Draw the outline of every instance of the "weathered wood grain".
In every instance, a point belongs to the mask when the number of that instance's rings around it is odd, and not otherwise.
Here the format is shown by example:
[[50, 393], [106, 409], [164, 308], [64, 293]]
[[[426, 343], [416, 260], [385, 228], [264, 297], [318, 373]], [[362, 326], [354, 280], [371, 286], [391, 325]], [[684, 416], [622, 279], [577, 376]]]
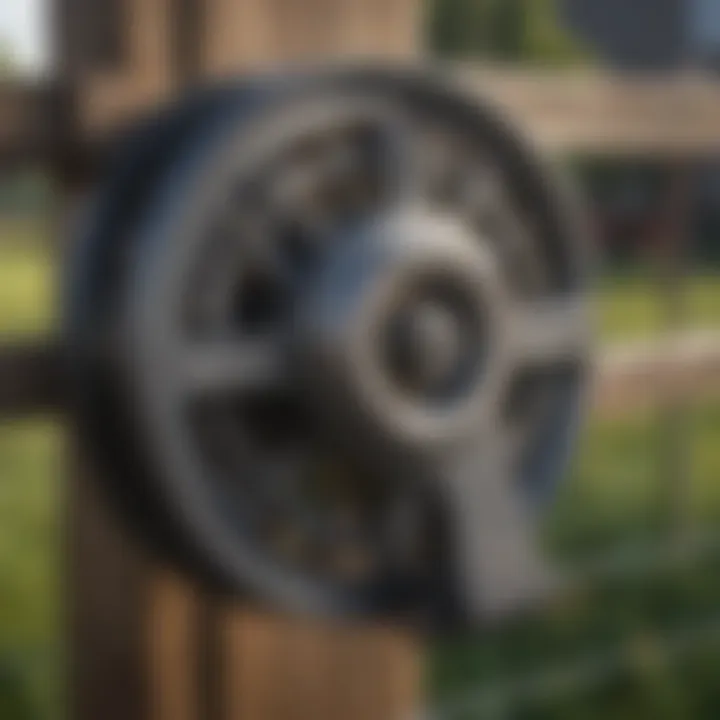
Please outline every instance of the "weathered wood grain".
[[[295, 18], [291, 3], [279, 25], [272, 23], [266, 0], [249, 0], [244, 3], [218, 0], [203, 14], [194, 6], [199, 0], [174, 0], [184, 11], [172, 16], [168, 6], [159, 7], [149, 3], [137, 8], [133, 27], [140, 28], [133, 37], [140, 64], [112, 74], [87, 71], [69, 88], [50, 85], [0, 85], [0, 165], [31, 159], [51, 159], [53, 151], [78, 154], [95, 155], [124, 124], [181, 91], [180, 77], [199, 79], [201, 67], [211, 67], [213, 75], [221, 76], [268, 66], [268, 55], [261, 50], [271, 45], [277, 53], [272, 62], [287, 63], [294, 57], [303, 62], [317, 62], [321, 57], [346, 60], [364, 58], [362, 38], [368, 32], [378, 45], [374, 54], [391, 59], [409, 43], [409, 36], [401, 38], [395, 52], [381, 53], [383, 36], [413, 19], [410, 0], [398, 0], [399, 6], [382, 24], [370, 11], [373, 5], [349, 6], [348, 15], [339, 14], [334, 2], [324, 14], [328, 23], [315, 31], [314, 43], [297, 30], [308, 24], [306, 8]], [[552, 153], [618, 157], [703, 158], [720, 153], [720, 83], [709, 77], [698, 75], [623, 77], [596, 72], [535, 72], [477, 66], [447, 67], [448, 75], [479, 98], [488, 100], [539, 144]], [[162, 40], [149, 41], [151, 27], [161, 28]], [[177, 56], [179, 69], [170, 69], [163, 58]], [[175, 19], [175, 31], [167, 37], [170, 16]], [[237, 56], [226, 53], [232, 44], [237, 42]], [[60, 116], [63, 141], [58, 138]], [[313, 0], [320, 9], [323, 0]]]
[[[394, 630], [359, 628], [352, 634], [337, 633], [323, 623], [295, 622], [281, 615], [265, 614], [262, 619], [242, 605], [229, 605], [185, 581], [169, 576], [166, 569], [142, 556], [125, 530], [119, 529], [114, 542], [96, 541], [96, 534], [114, 527], [105, 507], [91, 500], [101, 472], [80, 455], [71, 473], [90, 482], [76, 482], [68, 527], [73, 541], [70, 562], [74, 569], [70, 589], [75, 614], [70, 636], [80, 673], [76, 673], [70, 688], [77, 710], [72, 720], [122, 717], [137, 720], [276, 720], [311, 717], [315, 720], [350, 718], [399, 720], [412, 714], [421, 702], [419, 676], [423, 653]], [[406, 10], [418, 11], [420, 0], [312, 0], [312, 7], [302, 0], [124, 0], [126, 59], [111, 71], [97, 66], [97, 60], [72, 50], [73, 38], [83, 34], [81, 11], [98, 5], [97, 0], [60, 0], [59, 47], [66, 49], [62, 83], [72, 88], [74, 133], [84, 143], [101, 139], [142, 112], [168, 99], [202, 78], [242, 72], [273, 61], [292, 62], [309, 56], [334, 58], [361, 14], [369, 19], [353, 40], [357, 53], [415, 52], [419, 38], [416, 26], [405, 26]], [[377, 712], [356, 714], [356, 693], [342, 690], [337, 667], [330, 683], [309, 662], [316, 656], [353, 658], [367, 636], [383, 637], [370, 657], [383, 676], [358, 682], [377, 703]], [[117, 601], [123, 583], [128, 582], [129, 603]], [[285, 678], [290, 685], [284, 699], [278, 688]], [[93, 586], [94, 576], [109, 589], [101, 592]]]
[[541, 145], [554, 152], [623, 157], [632, 156], [663, 158], [707, 157], [720, 151], [720, 84], [710, 75], [683, 73], [660, 75], [622, 75], [600, 72], [521, 70], [508, 68], [471, 66], [456, 68], [458, 81], [472, 92], [491, 101]]
[[6, 169], [20, 163], [49, 159], [62, 136], [64, 107], [61, 94], [55, 86], [47, 83], [0, 80], [0, 166]]

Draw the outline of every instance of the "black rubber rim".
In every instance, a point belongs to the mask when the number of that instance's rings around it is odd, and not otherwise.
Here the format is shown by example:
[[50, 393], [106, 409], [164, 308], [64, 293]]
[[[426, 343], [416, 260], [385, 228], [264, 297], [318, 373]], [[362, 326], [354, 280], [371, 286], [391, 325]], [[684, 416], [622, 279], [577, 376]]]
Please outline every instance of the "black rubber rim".
[[[384, 613], [418, 603], [417, 589], [388, 578], [370, 588], [309, 587], [298, 578], [247, 559], [247, 547], [233, 559], [217, 550], [228, 542], [217, 534], [223, 515], [200, 521], [195, 510], [208, 500], [202, 487], [186, 488], [184, 501], [177, 494], [177, 477], [167, 469], [166, 457], [157, 457], [142, 415], [136, 413], [143, 400], [137, 397], [135, 355], [121, 354], [119, 363], [98, 359], [96, 346], [99, 327], [119, 328], [127, 319], [126, 308], [116, 302], [138, 282], [137, 268], [163, 262], [163, 228], [204, 172], [215, 172], [214, 165], [234, 142], [243, 152], [242, 134], [252, 135], [272, 118], [290, 113], [307, 98], [331, 96], [335, 93], [420, 95], [459, 117], [460, 124], [479, 131], [517, 179], [518, 191], [537, 212], [546, 236], [554, 238], [568, 258], [568, 273], [557, 281], [581, 292], [589, 278], [590, 254], [574, 198], [569, 200], [525, 142], [489, 109], [448, 89], [445, 80], [431, 80], [415, 71], [383, 69], [333, 71], [262, 84], [216, 89], [186, 103], [182, 110], [154, 120], [123, 147], [124, 159], [100, 200], [74, 271], [69, 328], [85, 374], [80, 380], [79, 415], [95, 446], [104, 448], [99, 461], [118, 469], [110, 491], [142, 533], [165, 554], [224, 591], [248, 589], [276, 602], [326, 613]], [[565, 468], [578, 428], [587, 370], [580, 366], [559, 380], [552, 412], [554, 422], [535, 438], [520, 480], [538, 505], [550, 498]]]

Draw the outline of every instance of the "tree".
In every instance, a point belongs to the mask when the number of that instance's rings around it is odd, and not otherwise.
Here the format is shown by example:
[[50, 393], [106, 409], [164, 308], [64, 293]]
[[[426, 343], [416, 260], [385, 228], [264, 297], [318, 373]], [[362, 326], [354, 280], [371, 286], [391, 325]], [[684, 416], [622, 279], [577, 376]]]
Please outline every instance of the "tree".
[[558, 7], [559, 0], [530, 0], [525, 2], [526, 22], [527, 31], [525, 37], [524, 55], [525, 59], [536, 64], [544, 64], [561, 65], [591, 61], [591, 55], [587, 50], [581, 40], [573, 35], [570, 29], [563, 24]]
[[491, 56], [495, 59], [506, 61], [522, 60], [525, 53], [528, 31], [527, 18], [528, 12], [526, 0], [495, 0], [490, 17], [492, 31], [489, 35], [488, 49]]
[[430, 0], [429, 19], [430, 46], [439, 54], [445, 56], [452, 56], [472, 54], [481, 54], [489, 41], [489, 33], [494, 0]]
[[561, 24], [556, 0], [430, 0], [430, 42], [432, 49], [440, 55], [449, 57], [468, 56], [490, 60], [521, 62], [528, 64], [566, 64], [588, 59], [580, 45]]

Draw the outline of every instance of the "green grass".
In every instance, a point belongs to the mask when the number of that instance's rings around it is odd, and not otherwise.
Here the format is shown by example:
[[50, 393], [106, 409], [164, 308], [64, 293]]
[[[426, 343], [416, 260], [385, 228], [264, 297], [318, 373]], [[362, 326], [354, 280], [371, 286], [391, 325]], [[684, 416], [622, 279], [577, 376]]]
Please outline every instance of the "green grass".
[[5, 222], [0, 222], [0, 334], [25, 336], [40, 333], [50, 328], [55, 319], [56, 273], [49, 246], [42, 245], [43, 228], [40, 223]]
[[[666, 299], [652, 274], [635, 271], [608, 276], [599, 283], [597, 295], [597, 320], [601, 337], [605, 342], [618, 342], [653, 337], [667, 328], [667, 316]], [[720, 270], [698, 269], [689, 275], [683, 286], [682, 301], [684, 308], [684, 325], [690, 328], [703, 328], [708, 327], [720, 329]]]
[[[60, 590], [59, 574], [62, 563], [59, 526], [62, 468], [62, 455], [58, 428], [47, 422], [27, 422], [20, 424], [0, 426], [0, 615], [0, 716], [5, 720], [18, 720], [22, 717], [53, 718], [59, 690]], [[2, 700], [11, 691], [16, 715], [11, 715]], [[3, 693], [3, 673], [6, 687]]]
[[[694, 719], [720, 717], [720, 697], [716, 675], [720, 657], [718, 648], [701, 651], [682, 663], [675, 662], [659, 644], [657, 628], [677, 625], [692, 617], [698, 619], [720, 610], [720, 565], [714, 563], [676, 575], [600, 587], [540, 619], [477, 639], [455, 639], [438, 643], [433, 655], [432, 690], [436, 699], [452, 699], [496, 678], [569, 659], [598, 647], [620, 647], [629, 660], [630, 671], [589, 693], [570, 695], [507, 716], [592, 719], [605, 717]], [[62, 489], [62, 446], [59, 428], [42, 420], [0, 427], [0, 720], [47, 720], [58, 715], [60, 681], [60, 582], [62, 549], [59, 530]], [[668, 524], [669, 487], [662, 487], [668, 464], [667, 428], [650, 412], [611, 421], [593, 420], [585, 434], [576, 467], [547, 522], [548, 539], [558, 553], [568, 558], [595, 551], [614, 543], [651, 536]], [[38, 242], [36, 230], [0, 224], [0, 335], [29, 335], [50, 329], [55, 321], [53, 264]], [[686, 519], [712, 526], [720, 517], [720, 405], [705, 403], [689, 409], [685, 423], [691, 457]], [[637, 273], [604, 280], [597, 294], [602, 341], [617, 342], [654, 334], [662, 328], [662, 310], [650, 280]], [[692, 325], [720, 325], [720, 283], [709, 273], [691, 278], [687, 303]]]
[[[0, 719], [5, 720], [32, 720], [58, 717], [60, 713], [60, 601], [61, 537], [59, 528], [62, 488], [62, 456], [59, 427], [48, 421], [33, 421], [11, 424], [0, 422]], [[1, 221], [0, 226], [0, 338], [16, 339], [41, 334], [51, 329], [55, 321], [55, 272], [48, 246], [43, 245], [42, 223]]]
[[[624, 671], [583, 692], [564, 693], [530, 706], [517, 707], [506, 717], [576, 718], [589, 719], [608, 717], [694, 719], [719, 717], [720, 701], [715, 673], [720, 661], [720, 638], [678, 660], [664, 644], [663, 637], [691, 624], [720, 619], [720, 558], [710, 554], [704, 561], [678, 571], [616, 578], [572, 597], [538, 618], [477, 638], [460, 637], [438, 642], [433, 663], [433, 690], [442, 708], [499, 682], [555, 667], [574, 668], [578, 659], [616, 653], [626, 666]], [[641, 413], [619, 420], [590, 422], [571, 480], [566, 483], [547, 522], [547, 537], [557, 556], [582, 566], [581, 558], [593, 557], [607, 547], [621, 548], [623, 543], [651, 548], [677, 530], [677, 521], [709, 531], [720, 524], [720, 405], [702, 404], [687, 409], [690, 474], [686, 489], [687, 507], [678, 519], [663, 486], [665, 421], [652, 413]], [[470, 711], [459, 718], [473, 718], [482, 716]]]

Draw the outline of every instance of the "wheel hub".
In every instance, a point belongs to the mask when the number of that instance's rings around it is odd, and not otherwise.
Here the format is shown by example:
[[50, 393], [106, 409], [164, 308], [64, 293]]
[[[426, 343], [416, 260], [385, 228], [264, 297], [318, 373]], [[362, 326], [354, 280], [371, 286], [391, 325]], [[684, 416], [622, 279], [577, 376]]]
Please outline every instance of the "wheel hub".
[[301, 307], [297, 324], [297, 344], [302, 380], [312, 403], [322, 409], [330, 424], [335, 425], [339, 418], [377, 437], [415, 447], [458, 441], [476, 428], [493, 375], [497, 374], [503, 294], [493, 259], [475, 235], [460, 222], [424, 208], [404, 208], [371, 220], [351, 230], [321, 267]]
[[388, 370], [393, 373], [398, 384], [421, 397], [435, 396], [451, 386], [468, 360], [468, 349], [463, 334], [464, 318], [460, 317], [455, 307], [439, 298], [425, 297], [408, 302], [408, 307], [402, 309], [393, 320], [387, 338], [387, 356]]

